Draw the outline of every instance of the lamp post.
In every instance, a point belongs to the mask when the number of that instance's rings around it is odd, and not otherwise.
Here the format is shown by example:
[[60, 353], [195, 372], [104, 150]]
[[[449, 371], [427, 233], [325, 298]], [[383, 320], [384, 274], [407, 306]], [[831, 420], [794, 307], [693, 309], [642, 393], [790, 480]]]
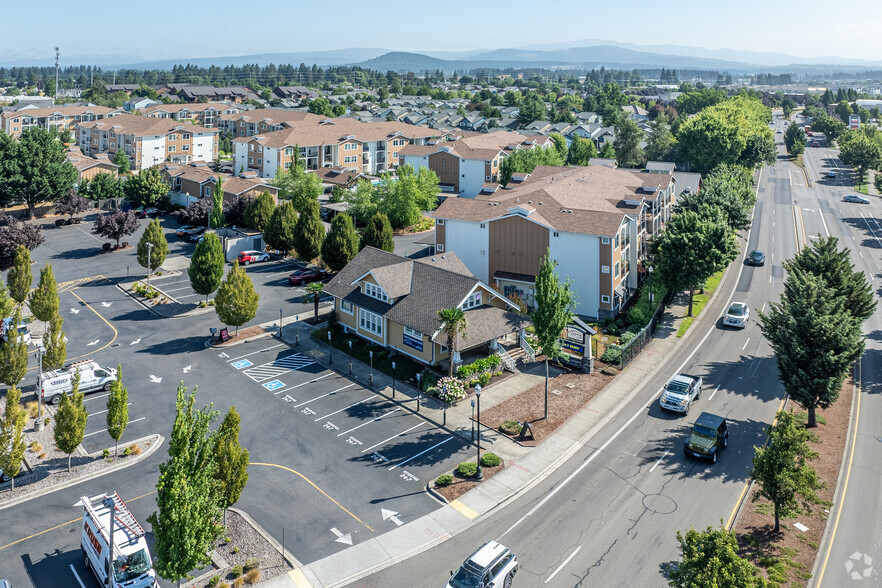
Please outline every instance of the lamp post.
[[150, 288], [150, 277], [152, 272], [151, 263], [151, 253], [154, 246], [152, 243], [148, 242], [146, 243], [148, 250], [148, 263], [147, 290], [149, 294]]
[[444, 400], [443, 401], [443, 420], [442, 425], [446, 427], [446, 409], [448, 405], [447, 386], [446, 384], [442, 387]]
[[102, 500], [102, 504], [109, 509], [110, 516], [109, 533], [109, 547], [107, 571], [107, 581], [106, 583], [109, 587], [113, 585], [113, 567], [112, 569], [114, 558], [114, 544], [113, 537], [114, 533], [115, 503], [111, 497], [106, 497]]
[[475, 423], [474, 419], [475, 415], [475, 400], [473, 399], [471, 400], [472, 418], [472, 423], [471, 438], [474, 442], [475, 438]]
[[483, 476], [480, 458], [481, 456], [480, 429], [480, 398], [482, 389], [480, 385], [475, 385], [475, 393], [477, 401], [477, 463], [476, 480], [483, 480]]
[[330, 330], [329, 330], [327, 334], [328, 343], [329, 349], [329, 365], [333, 365], [333, 361], [332, 348], [331, 342], [332, 336]]
[[393, 362], [391, 362], [392, 370], [392, 398], [395, 399], [396, 392], [395, 389], [395, 374], [396, 364], [393, 360]]
[[279, 330], [279, 336], [281, 339], [282, 335], [282, 331], [283, 323], [282, 324], [283, 318], [283, 309], [280, 309], [280, 313]]
[[349, 375], [353, 374], [352, 373], [352, 340], [348, 340], [349, 354]]
[[37, 385], [36, 392], [38, 408], [38, 417], [35, 423], [35, 430], [42, 430], [43, 423], [42, 416], [42, 359], [45, 348], [42, 344], [37, 347], [36, 355], [38, 359]]
[[652, 281], [654, 270], [652, 266], [648, 267], [649, 277], [649, 292], [648, 299], [649, 301], [650, 315], [652, 314], [653, 306], [652, 304], [653, 300], [653, 294]]
[[419, 413], [420, 411], [421, 393], [422, 392], [420, 382], [422, 374], [418, 373], [417, 375], [416, 373], [417, 385], [417, 412]]
[[369, 351], [370, 363], [369, 384], [370, 387], [373, 388], [373, 351], [371, 351], [373, 350]]

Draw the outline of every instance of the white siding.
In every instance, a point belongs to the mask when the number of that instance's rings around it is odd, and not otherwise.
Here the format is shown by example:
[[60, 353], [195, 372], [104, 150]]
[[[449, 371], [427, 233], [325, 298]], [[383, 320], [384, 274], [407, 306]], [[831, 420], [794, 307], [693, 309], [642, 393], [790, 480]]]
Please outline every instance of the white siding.
[[421, 167], [429, 168], [428, 160], [428, 156], [422, 156], [406, 155], [403, 164], [407, 164], [412, 166], [417, 173]]
[[569, 277], [572, 281], [576, 304], [574, 310], [577, 314], [592, 317], [598, 316], [600, 296], [599, 285], [599, 237], [593, 236], [562, 232], [558, 232], [559, 237], [555, 237], [552, 230], [549, 239], [551, 257], [558, 262], [557, 272], [561, 279]]
[[192, 140], [193, 144], [192, 149], [192, 161], [205, 161], [207, 162], [215, 160], [214, 138], [214, 134], [203, 133], [193, 134]]
[[437, 256], [449, 251], [453, 251], [475, 276], [484, 283], [489, 283], [489, 228], [480, 229], [480, 223], [464, 221], [445, 220], [446, 230], [445, 237], [446, 243], [444, 252], [435, 251]]
[[235, 166], [234, 173], [238, 174], [242, 170], [248, 170], [248, 144], [239, 142], [233, 142], [234, 152], [234, 156]]
[[141, 169], [145, 169], [161, 163], [165, 161], [166, 153], [166, 136], [146, 136], [142, 138]]
[[474, 198], [480, 192], [482, 184], [486, 183], [485, 174], [485, 160], [460, 160], [460, 197]]
[[277, 149], [264, 147], [263, 155], [263, 173], [262, 177], [267, 177], [274, 178], [278, 167], [279, 150]]

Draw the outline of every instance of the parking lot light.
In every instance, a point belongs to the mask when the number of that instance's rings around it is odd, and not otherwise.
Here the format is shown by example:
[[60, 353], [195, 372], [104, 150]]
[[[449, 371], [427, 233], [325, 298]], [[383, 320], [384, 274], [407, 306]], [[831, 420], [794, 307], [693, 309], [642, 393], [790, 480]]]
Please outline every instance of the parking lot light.
[[352, 342], [351, 338], [348, 342], [349, 352], [349, 375], [352, 375]]
[[483, 480], [483, 476], [480, 458], [481, 457], [480, 418], [480, 405], [481, 387], [479, 384], [475, 386], [475, 393], [477, 401], [477, 463], [476, 480]]
[[148, 268], [147, 285], [147, 291], [149, 295], [150, 289], [150, 277], [152, 272], [151, 263], [151, 253], [154, 246], [150, 241], [146, 242], [148, 250], [148, 263], [147, 270]]
[[422, 390], [420, 385], [420, 381], [422, 374], [418, 373], [417, 375], [416, 373], [417, 385], [417, 411], [419, 414], [420, 410], [420, 406], [421, 396]]
[[372, 389], [373, 385], [373, 350], [369, 351], [370, 361], [370, 362], [369, 385]]
[[333, 360], [332, 347], [331, 343], [332, 335], [330, 330], [329, 328], [327, 335], [329, 350], [329, 365], [333, 365]]
[[392, 398], [395, 399], [395, 374], [396, 364], [394, 361], [391, 363], [392, 369]]

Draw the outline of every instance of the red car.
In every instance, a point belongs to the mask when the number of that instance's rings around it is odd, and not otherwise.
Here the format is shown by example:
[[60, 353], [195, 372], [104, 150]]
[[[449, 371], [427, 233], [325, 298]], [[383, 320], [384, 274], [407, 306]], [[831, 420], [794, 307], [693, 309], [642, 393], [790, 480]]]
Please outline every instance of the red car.
[[238, 262], [244, 265], [248, 265], [253, 262], [258, 262], [269, 261], [270, 257], [268, 253], [254, 250], [250, 250], [246, 251], [243, 251], [238, 254]]
[[323, 280], [326, 276], [324, 271], [317, 269], [306, 269], [304, 270], [299, 270], [289, 275], [288, 280], [290, 285], [294, 285], [295, 286]]

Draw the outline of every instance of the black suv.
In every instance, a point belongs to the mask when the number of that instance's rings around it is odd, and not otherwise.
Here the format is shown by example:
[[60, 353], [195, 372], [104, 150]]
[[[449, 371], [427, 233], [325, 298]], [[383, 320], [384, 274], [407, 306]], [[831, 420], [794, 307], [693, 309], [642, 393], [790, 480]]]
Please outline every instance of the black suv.
[[725, 418], [708, 412], [703, 412], [695, 422], [689, 438], [684, 443], [684, 451], [686, 455], [701, 459], [708, 459], [716, 463], [719, 451], [728, 446], [728, 439], [729, 435]]

